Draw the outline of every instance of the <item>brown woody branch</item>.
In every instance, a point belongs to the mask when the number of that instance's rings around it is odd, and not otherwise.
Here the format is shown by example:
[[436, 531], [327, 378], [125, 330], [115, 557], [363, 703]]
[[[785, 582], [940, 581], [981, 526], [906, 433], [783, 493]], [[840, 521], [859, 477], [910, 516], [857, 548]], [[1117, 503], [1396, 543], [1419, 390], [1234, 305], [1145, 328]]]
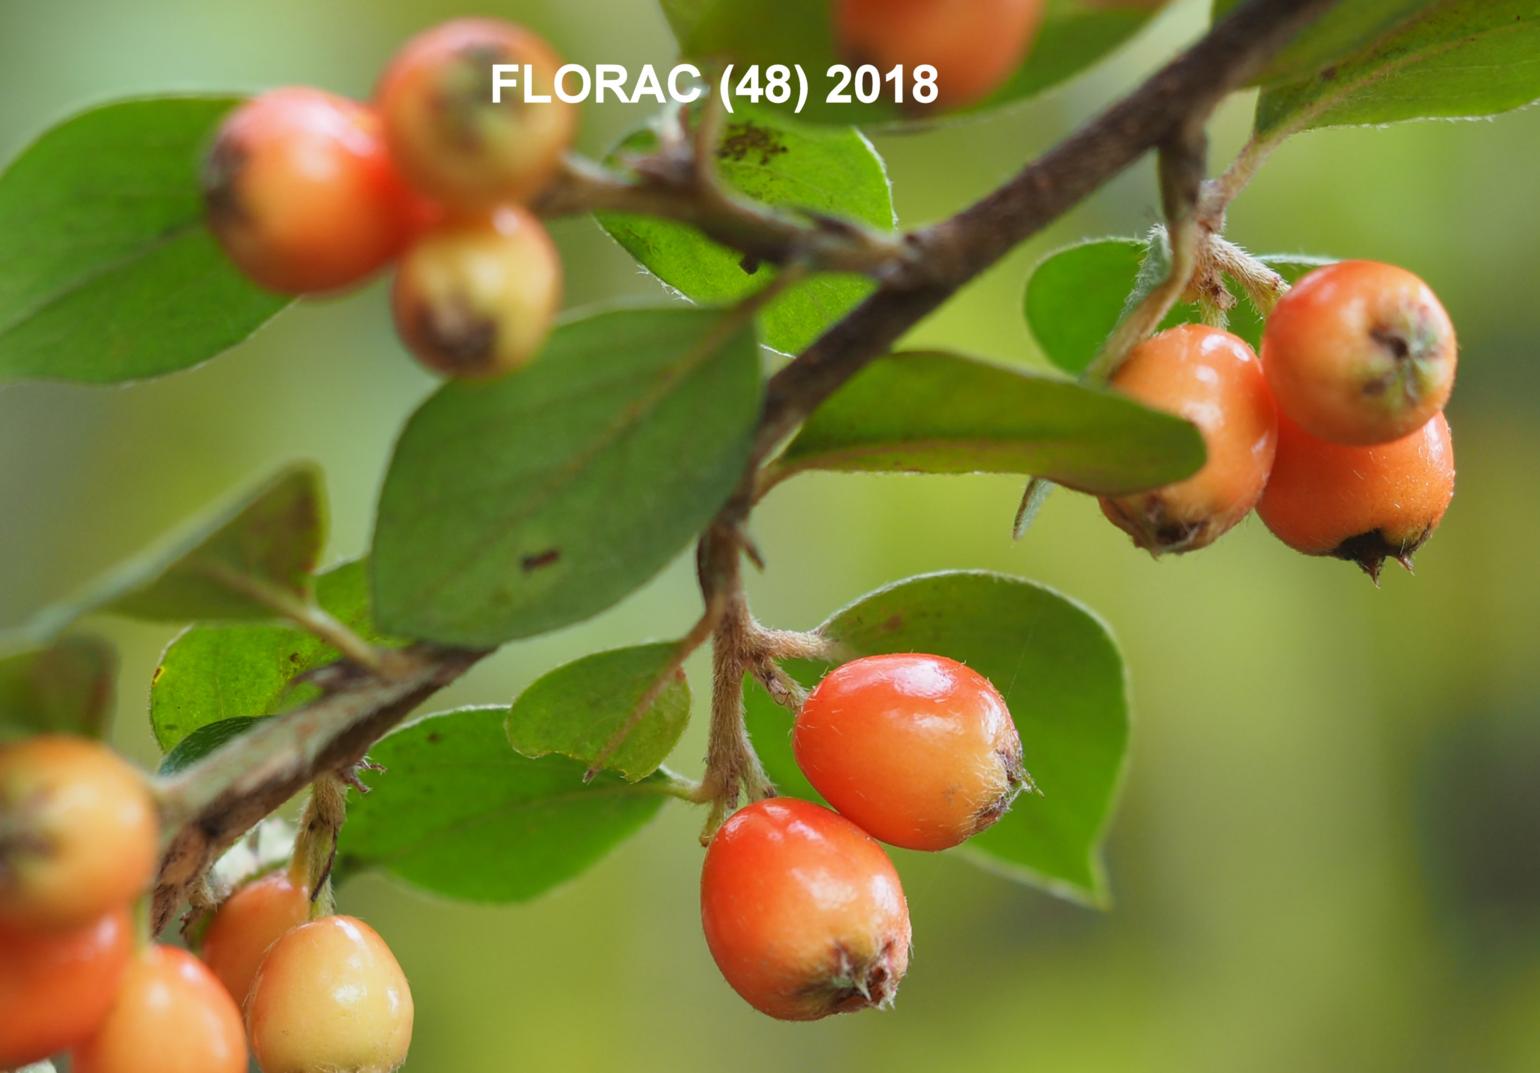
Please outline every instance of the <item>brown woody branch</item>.
[[[1145, 83], [992, 193], [952, 218], [897, 240], [838, 221], [796, 218], [736, 199], [700, 181], [700, 171], [669, 152], [645, 159], [632, 179], [576, 163], [538, 208], [546, 216], [595, 211], [635, 212], [678, 219], [760, 261], [863, 272], [882, 281], [878, 290], [769, 381], [752, 459], [737, 490], [702, 537], [699, 558], [706, 606], [726, 608], [713, 640], [735, 652], [754, 627], [742, 597], [737, 558], [745, 546], [742, 528], [752, 505], [756, 471], [780, 442], [829, 395], [973, 278], [1156, 146], [1179, 140], [1202, 123], [1225, 94], [1244, 84], [1296, 32], [1335, 4], [1336, 0], [1250, 0]], [[155, 894], [155, 925], [160, 928], [221, 850], [319, 776], [345, 769], [419, 704], [473, 666], [486, 653], [418, 646], [387, 676], [342, 663], [331, 668], [327, 695], [306, 707], [267, 722], [161, 787], [170, 839]], [[713, 755], [705, 780], [718, 802], [758, 789], [763, 776], [742, 739], [741, 703], [713, 705]], [[744, 663], [741, 652], [717, 663], [732, 679], [714, 684], [738, 697]]]

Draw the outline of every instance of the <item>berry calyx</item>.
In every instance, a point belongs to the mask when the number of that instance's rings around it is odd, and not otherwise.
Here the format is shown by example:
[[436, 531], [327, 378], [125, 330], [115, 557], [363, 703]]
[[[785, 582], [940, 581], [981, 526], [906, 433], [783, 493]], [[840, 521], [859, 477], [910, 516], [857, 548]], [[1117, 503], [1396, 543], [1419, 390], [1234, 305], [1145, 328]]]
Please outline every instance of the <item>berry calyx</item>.
[[1285, 418], [1280, 423], [1279, 445], [1272, 475], [1257, 510], [1272, 533], [1291, 547], [1308, 555], [1329, 555], [1356, 563], [1377, 581], [1384, 560], [1394, 559], [1410, 570], [1412, 554], [1429, 539], [1449, 506], [1454, 492], [1454, 457], [1449, 425], [1440, 412], [1415, 432], [1391, 443], [1369, 446], [1350, 446], [1318, 439]]
[[393, 260], [432, 211], [402, 183], [390, 158], [378, 116], [366, 106], [317, 89], [292, 87], [266, 92], [238, 107], [222, 124], [205, 161], [202, 180], [208, 224], [228, 256], [246, 276], [264, 288], [286, 294], [324, 293], [357, 284]]
[[[551, 181], [572, 139], [577, 122], [577, 108], [552, 93], [561, 59], [542, 38], [517, 25], [490, 18], [464, 18], [441, 24], [414, 37], [397, 53], [382, 78], [375, 94], [392, 154], [413, 186], [457, 209], [483, 208], [506, 201], [527, 201]], [[500, 101], [494, 101], [493, 65], [516, 65], [518, 86], [502, 90]], [[526, 97], [550, 97], [550, 101], [526, 101]]]
[[301, 885], [296, 885], [287, 873], [275, 872], [240, 887], [218, 907], [202, 940], [201, 957], [238, 1005], [243, 1004], [259, 967], [269, 948], [287, 932], [308, 920], [311, 907], [308, 891]]
[[127, 911], [120, 907], [85, 925], [62, 931], [41, 931], [0, 926], [0, 1069], [15, 1069], [77, 1046], [94, 1032], [112, 1005], [132, 953], [132, 929]]
[[335, 915], [310, 922], [288, 932], [267, 951], [246, 1000], [246, 1024], [255, 1058], [265, 1073], [391, 1073], [405, 1061], [411, 1039], [414, 1007], [408, 982], [390, 949], [376, 932], [357, 918]]
[[1150, 407], [1180, 416], [1194, 424], [1202, 434], [1207, 457], [1199, 472], [1179, 482], [1151, 491], [1099, 500], [1105, 516], [1152, 554], [1188, 552], [1207, 546], [1238, 524], [1257, 503], [1271, 468], [1277, 437], [1277, 412], [1256, 354], [1243, 340], [1218, 328], [1186, 323], [1159, 333], [1135, 348], [1110, 380], [1113, 388]]
[[920, 64], [936, 67], [938, 96], [934, 103], [920, 108], [959, 108], [976, 102], [997, 91], [1022, 62], [1041, 22], [1044, 0], [977, 0], [962, 4], [947, 0], [839, 0], [835, 5], [835, 28], [841, 54], [852, 66], [870, 64], [883, 71], [902, 65], [906, 80]]
[[792, 741], [797, 762], [815, 788], [839, 813], [879, 840], [909, 849], [940, 850], [956, 845], [997, 822], [1029, 780], [1023, 764], [1021, 743], [1005, 702], [987, 678], [955, 661], [932, 654], [875, 655], [848, 662], [831, 671], [807, 698], [796, 718]]
[[702, 922], [708, 946], [726, 981], [747, 1001], [762, 1012], [781, 1020], [815, 1020], [832, 1014], [890, 1005], [908, 965], [911, 934], [907, 905], [896, 871], [879, 844], [848, 820], [817, 805], [796, 799], [776, 798], [749, 805], [727, 819], [708, 846], [701, 882]]
[[74, 928], [127, 904], [149, 885], [157, 860], [157, 815], [147, 782], [136, 769], [101, 744], [84, 739], [51, 734], [0, 747], [0, 922], [15, 927]]
[[1262, 343], [1262, 363], [1280, 411], [1313, 436], [1338, 443], [1364, 445], [1390, 442], [1418, 430], [1445, 406], [1452, 390], [1457, 365], [1457, 342], [1451, 319], [1431, 289], [1414, 274], [1396, 266], [1367, 261], [1344, 261], [1313, 270], [1280, 299], [1267, 322]]
[[456, 378], [489, 378], [505, 374], [532, 361], [548, 335], [561, 302], [562, 273], [559, 255], [541, 223], [523, 209], [507, 205], [485, 215], [451, 221], [423, 236], [400, 261], [391, 300], [398, 334], [414, 355], [433, 371]]
[[129, 964], [113, 1005], [96, 1032], [72, 1053], [72, 1067], [75, 1073], [246, 1073], [247, 1052], [238, 1009], [217, 979], [192, 954], [167, 946], [152, 946]]

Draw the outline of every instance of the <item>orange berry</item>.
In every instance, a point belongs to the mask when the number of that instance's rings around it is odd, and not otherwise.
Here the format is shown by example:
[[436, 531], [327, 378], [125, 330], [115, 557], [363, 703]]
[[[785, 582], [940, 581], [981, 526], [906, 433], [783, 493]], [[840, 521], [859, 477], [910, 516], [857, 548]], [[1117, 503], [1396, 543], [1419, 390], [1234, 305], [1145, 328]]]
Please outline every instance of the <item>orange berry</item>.
[[485, 216], [448, 222], [416, 242], [400, 262], [392, 296], [396, 328], [404, 343], [423, 364], [444, 375], [468, 378], [489, 378], [502, 375], [531, 362], [548, 335], [561, 302], [562, 272], [560, 257], [541, 223], [523, 209], [506, 205]]
[[1420, 278], [1401, 268], [1371, 261], [1344, 261], [1312, 270], [1281, 299], [1268, 319], [1262, 343], [1262, 364], [1281, 412], [1314, 436], [1339, 443], [1365, 445], [1391, 442], [1418, 430], [1445, 406], [1452, 390], [1458, 358], [1454, 327], [1436, 295]]
[[387, 945], [373, 929], [354, 917], [334, 916], [309, 922], [287, 933], [266, 953], [246, 1001], [246, 1024], [257, 1062], [266, 1073], [391, 1073], [405, 1061], [413, 1028], [413, 1001], [405, 975]]
[[132, 952], [132, 929], [127, 911], [119, 907], [91, 923], [66, 931], [15, 930], [0, 924], [0, 1070], [22, 1067], [78, 1045], [96, 1030], [111, 1006]]
[[1150, 407], [1180, 416], [1197, 426], [1203, 437], [1207, 458], [1198, 473], [1172, 485], [1146, 492], [1099, 500], [1104, 514], [1151, 554], [1192, 551], [1208, 545], [1239, 523], [1258, 501], [1272, 464], [1277, 438], [1277, 413], [1256, 355], [1243, 340], [1218, 328], [1186, 323], [1159, 333], [1135, 348], [1110, 380], [1115, 389]]
[[797, 717], [792, 740], [797, 762], [815, 788], [845, 817], [874, 837], [891, 844], [917, 850], [940, 850], [956, 845], [998, 821], [1028, 780], [1023, 764], [1021, 743], [1005, 702], [988, 679], [960, 663], [937, 655], [875, 655], [848, 662], [830, 672], [806, 700]]
[[73, 1073], [246, 1073], [247, 1053], [238, 1009], [217, 979], [190, 953], [168, 946], [153, 946], [130, 963], [114, 1003], [96, 1033], [73, 1052]]
[[259, 286], [281, 293], [304, 294], [334, 291], [360, 282], [395, 258], [431, 210], [403, 185], [388, 154], [378, 116], [364, 105], [315, 89], [292, 87], [269, 91], [241, 105], [222, 123], [204, 166], [203, 185], [209, 227], [238, 268]]
[[92, 921], [132, 900], [150, 884], [157, 862], [157, 815], [147, 782], [140, 772], [104, 746], [89, 740], [60, 735], [37, 737], [0, 747], [0, 920], [15, 927], [72, 928]]
[[[444, 23], [415, 36], [394, 57], [375, 92], [391, 150], [409, 180], [420, 189], [459, 209], [476, 208], [533, 198], [551, 180], [572, 140], [577, 121], [577, 107], [554, 96], [553, 89], [561, 59], [542, 38], [519, 26], [491, 18], [465, 18]], [[494, 102], [494, 65], [518, 65], [517, 88], [501, 90], [501, 102]], [[525, 73], [531, 93], [551, 97], [549, 102], [525, 102]]]
[[1273, 472], [1257, 511], [1270, 530], [1289, 546], [1308, 555], [1330, 555], [1357, 563], [1376, 580], [1386, 557], [1410, 567], [1411, 555], [1431, 536], [1453, 498], [1455, 471], [1448, 420], [1439, 412], [1419, 430], [1392, 443], [1370, 446], [1341, 445], [1316, 438], [1284, 417]]
[[781, 1020], [814, 1020], [832, 1014], [891, 1004], [908, 965], [911, 937], [908, 909], [896, 870], [880, 846], [851, 822], [815, 804], [791, 798], [777, 798], [752, 804], [731, 815], [714, 836], [707, 851], [701, 882], [702, 920], [707, 944], [723, 976], [739, 995], [762, 1012]]
[[240, 887], [219, 906], [204, 936], [201, 950], [202, 958], [239, 1006], [243, 1004], [262, 960], [270, 947], [287, 932], [308, 921], [311, 905], [307, 889], [294, 883], [285, 872], [275, 872]]
[[937, 69], [938, 100], [921, 108], [959, 108], [980, 100], [998, 90], [1021, 64], [1037, 31], [1043, 12], [1043, 0], [971, 0], [967, 4], [949, 0], [836, 0], [835, 27], [841, 53], [851, 65], [872, 64], [884, 72], [901, 64], [906, 82], [912, 86], [913, 68], [929, 64]]

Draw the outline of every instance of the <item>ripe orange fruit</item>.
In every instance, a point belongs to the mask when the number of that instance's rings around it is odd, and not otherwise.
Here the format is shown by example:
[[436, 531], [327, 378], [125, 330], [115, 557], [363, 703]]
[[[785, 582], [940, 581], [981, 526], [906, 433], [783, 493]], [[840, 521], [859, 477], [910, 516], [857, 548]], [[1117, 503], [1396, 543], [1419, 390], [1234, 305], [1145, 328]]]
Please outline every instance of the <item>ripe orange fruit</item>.
[[286, 872], [275, 872], [240, 887], [218, 907], [204, 935], [201, 950], [202, 958], [238, 1005], [243, 1005], [259, 966], [269, 948], [288, 931], [306, 922], [312, 905], [306, 888], [295, 884]]
[[132, 928], [126, 908], [118, 908], [87, 924], [63, 931], [16, 929], [0, 924], [0, 1069], [15, 1069], [77, 1046], [95, 1031], [112, 1005], [132, 952]]

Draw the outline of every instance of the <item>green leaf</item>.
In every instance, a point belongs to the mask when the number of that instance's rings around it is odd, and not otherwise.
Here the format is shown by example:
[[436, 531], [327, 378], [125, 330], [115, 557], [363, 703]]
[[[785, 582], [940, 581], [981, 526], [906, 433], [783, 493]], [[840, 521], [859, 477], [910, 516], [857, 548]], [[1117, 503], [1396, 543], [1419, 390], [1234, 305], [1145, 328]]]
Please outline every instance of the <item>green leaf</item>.
[[1167, 484], [1196, 472], [1205, 458], [1201, 435], [1187, 422], [1146, 408], [1113, 393], [945, 352], [899, 353], [872, 363], [818, 408], [774, 465], [772, 480], [810, 469], [858, 472], [957, 473], [985, 472], [1035, 474], [1097, 494], [1123, 494]]
[[207, 519], [197, 522], [164, 548], [152, 550], [121, 565], [77, 599], [49, 609], [20, 631], [37, 643], [51, 639], [81, 615], [101, 610], [152, 621], [229, 620], [274, 618], [280, 605], [303, 604], [310, 596], [313, 570], [324, 536], [324, 503], [319, 470], [309, 464], [294, 464]]
[[[204, 726], [241, 717], [265, 716], [297, 708], [320, 695], [315, 687], [303, 679], [304, 674], [337, 661], [341, 654], [304, 630], [275, 623], [195, 625], [181, 633], [167, 648], [154, 675], [150, 691], [150, 722], [160, 749], [167, 751]], [[316, 577], [315, 600], [320, 607], [369, 642], [382, 645], [400, 644], [383, 636], [373, 627], [366, 562], [356, 561], [336, 567]]]
[[[801, 64], [809, 81], [808, 100], [799, 118], [823, 123], [886, 124], [912, 119], [890, 103], [834, 104], [826, 100], [836, 81], [826, 73], [831, 65], [846, 62], [837, 54], [830, 0], [662, 0], [661, 5], [684, 55], [726, 59], [738, 64], [735, 82], [745, 64]], [[1154, 13], [1154, 5], [1136, 3], [1110, 4], [1103, 0], [1049, 0], [1037, 37], [1023, 63], [999, 91], [968, 111], [993, 108], [1032, 96], [1082, 71], [1137, 33]]]
[[239, 97], [157, 97], [123, 101], [91, 108], [46, 131], [0, 174], [0, 235], [4, 235], [5, 255], [0, 261], [0, 378], [27, 377], [92, 382], [120, 382], [159, 375], [192, 366], [240, 342], [290, 301], [261, 291], [242, 278], [205, 230], [198, 180], [202, 151], [221, 118], [240, 101]]
[[1511, 110], [1540, 99], [1540, 6], [1533, 0], [1425, 0], [1420, 4], [1380, 2], [1374, 6], [1382, 18], [1367, 9], [1353, 15], [1360, 33], [1351, 49], [1334, 51], [1330, 65], [1295, 71], [1267, 80], [1257, 106], [1255, 133], [1262, 141], [1274, 141], [1296, 132], [1330, 126], [1380, 124], [1413, 119], [1487, 116]]
[[188, 767], [254, 727], [260, 720], [255, 717], [234, 717], [202, 725], [180, 740], [164, 757], [158, 771], [159, 776], [170, 776]]
[[396, 448], [379, 504], [373, 555], [376, 613], [387, 632], [450, 644], [489, 646], [571, 624], [604, 610], [651, 578], [699, 532], [736, 485], [748, 457], [761, 391], [758, 353], [752, 335], [711, 310], [670, 309], [605, 312], [566, 324], [554, 334], [537, 364], [494, 383], [447, 383], [412, 416]]
[[[1254, 80], [1254, 84], [1273, 83], [1310, 76], [1342, 56], [1351, 52], [1427, 5], [1428, 0], [1353, 0], [1338, 4], [1306, 27], [1272, 60]], [[1217, 22], [1239, 6], [1242, 0], [1213, 0], [1213, 21]]]
[[[980, 572], [955, 572], [914, 577], [867, 595], [836, 614], [818, 631], [839, 643], [843, 659], [885, 652], [932, 652], [960, 660], [991, 679], [1007, 701], [1023, 742], [1026, 764], [1044, 796], [1024, 796], [996, 826], [971, 840], [961, 852], [986, 866], [1066, 897], [1102, 904], [1108, 899], [1098, 851], [1123, 776], [1129, 735], [1128, 708], [1123, 660], [1107, 627], [1086, 608], [1040, 585], [1003, 575]], [[771, 702], [756, 685], [749, 690], [751, 732], [767, 770], [782, 792], [804, 795], [811, 789], [795, 767], [789, 746], [790, 714], [771, 710]], [[822, 669], [805, 664], [788, 668], [809, 687]]]
[[384, 766], [385, 772], [371, 778], [373, 793], [352, 799], [339, 847], [339, 869], [381, 868], [423, 889], [456, 898], [482, 902], [525, 901], [582, 872], [654, 815], [662, 803], [660, 775], [631, 785], [607, 773], [584, 785], [582, 764], [562, 757], [525, 758], [510, 750], [504, 732], [507, 708], [465, 708], [425, 717], [385, 737], [370, 750], [370, 758]]
[[100, 738], [104, 731], [111, 711], [117, 667], [116, 651], [106, 642], [95, 637], [77, 635], [59, 639], [50, 645], [0, 658], [0, 738], [45, 733], [64, 733]]
[[[1130, 298], [1139, 291], [1141, 270], [1146, 260], [1147, 242], [1129, 237], [1086, 241], [1051, 253], [1033, 272], [1026, 289], [1024, 311], [1030, 328], [1047, 358], [1064, 371], [1077, 375], [1083, 372], [1125, 312]], [[1230, 314], [1229, 330], [1258, 348], [1264, 320], [1242, 297]], [[1301, 255], [1263, 255], [1258, 259], [1292, 282], [1328, 259]], [[1163, 322], [1162, 328], [1199, 319], [1195, 304], [1178, 304]], [[1231, 292], [1240, 295], [1239, 288], [1232, 285]]]
[[[741, 109], [726, 127], [716, 163], [726, 185], [753, 200], [791, 210], [828, 214], [886, 231], [895, 225], [889, 181], [882, 161], [870, 143], [855, 129], [830, 129], [791, 125], [766, 112]], [[774, 268], [746, 261], [743, 255], [710, 241], [689, 226], [653, 217], [602, 213], [598, 221], [614, 239], [661, 281], [702, 305], [729, 305], [766, 286], [776, 275]], [[875, 289], [864, 276], [821, 274], [792, 287], [769, 304], [758, 317], [764, 343], [778, 350], [796, 354]], [[653, 150], [656, 133], [643, 129], [627, 137], [612, 154], [612, 161]]]
[[510, 709], [506, 728], [509, 742], [517, 752], [534, 759], [556, 753], [590, 766], [626, 723], [653, 683], [672, 666], [667, 685], [604, 765], [632, 783], [654, 773], [676, 745], [689, 719], [691, 699], [687, 678], [675, 665], [676, 642], [637, 646], [593, 654], [561, 666], [538, 679], [517, 698]]

